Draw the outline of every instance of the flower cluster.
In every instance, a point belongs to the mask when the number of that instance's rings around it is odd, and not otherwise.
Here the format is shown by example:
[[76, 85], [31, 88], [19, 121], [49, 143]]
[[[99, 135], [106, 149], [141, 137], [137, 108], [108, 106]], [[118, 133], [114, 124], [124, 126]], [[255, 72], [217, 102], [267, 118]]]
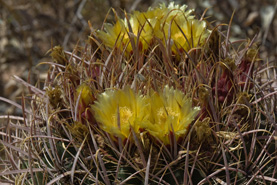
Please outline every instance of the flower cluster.
[[146, 12], [142, 12], [136, 11], [128, 17], [124, 19], [118, 19], [114, 25], [108, 24], [104, 24], [104, 31], [98, 31], [97, 36], [107, 47], [119, 49], [128, 53], [132, 53], [133, 49], [132, 42], [134, 43], [136, 48], [143, 52], [149, 48], [156, 38], [160, 40], [164, 43], [170, 41], [171, 47], [173, 52], [176, 53], [184, 51], [188, 51], [192, 48], [203, 45], [210, 32], [206, 27], [206, 22], [195, 19], [193, 15], [191, 15], [194, 10], [190, 9], [186, 10], [188, 6], [184, 5], [183, 6], [175, 5], [173, 1], [167, 7], [163, 4], [156, 8], [151, 8]]
[[142, 130], [147, 132], [154, 137], [160, 140], [165, 144], [169, 144], [174, 135], [177, 141], [188, 132], [188, 127], [198, 113], [199, 111], [199, 107], [192, 107], [192, 101], [179, 90], [175, 90], [166, 86], [161, 92], [151, 92], [149, 96], [148, 95], [144, 96], [139, 93], [135, 93], [132, 89], [126, 88], [123, 90], [109, 90], [99, 95], [97, 100], [94, 105], [92, 105], [96, 121], [99, 123], [101, 128], [112, 135], [119, 137], [123, 139], [128, 138], [131, 133], [131, 126], [135, 133], [140, 133]]

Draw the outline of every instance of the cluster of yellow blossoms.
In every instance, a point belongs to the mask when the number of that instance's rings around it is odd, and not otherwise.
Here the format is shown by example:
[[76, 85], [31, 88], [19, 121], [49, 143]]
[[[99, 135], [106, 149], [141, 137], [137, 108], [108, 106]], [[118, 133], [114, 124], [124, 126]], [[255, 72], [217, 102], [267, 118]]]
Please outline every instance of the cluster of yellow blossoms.
[[[192, 107], [192, 101], [180, 91], [166, 86], [163, 90], [159, 92], [152, 91], [149, 95], [143, 95], [136, 93], [130, 88], [126, 88], [123, 90], [109, 90], [99, 95], [91, 108], [95, 118], [103, 130], [114, 136], [124, 139], [128, 138], [131, 134], [131, 128], [137, 134], [143, 132], [147, 132], [164, 143], [169, 145], [174, 135], [176, 140], [186, 135], [190, 124], [199, 112], [199, 107]], [[97, 36], [103, 43], [106, 47], [118, 49], [123, 52], [132, 53], [136, 47], [139, 51], [144, 52], [155, 47], [155, 43], [162, 43], [166, 46], [169, 46], [173, 53], [177, 54], [184, 51], [188, 51], [193, 48], [203, 45], [210, 32], [207, 28], [206, 21], [196, 20], [192, 14], [194, 10], [188, 9], [186, 5], [181, 6], [176, 5], [172, 2], [167, 7], [163, 4], [156, 8], [150, 8], [145, 12], [135, 11], [124, 19], [117, 19], [114, 25], [108, 24], [104, 24], [104, 31], [98, 31]]]
[[165, 144], [170, 144], [170, 139], [174, 134], [177, 141], [181, 137], [186, 135], [189, 126], [199, 111], [199, 107], [192, 107], [192, 101], [179, 90], [176, 90], [167, 86], [166, 85], [162, 92], [156, 92], [152, 91], [149, 95], [144, 96], [139, 93], [135, 93], [131, 88], [126, 88], [123, 90], [109, 90], [99, 95], [96, 102], [91, 106], [96, 120], [102, 129], [112, 135], [123, 139], [128, 138], [131, 133], [131, 127], [137, 135], [142, 131], [146, 131], [151, 135], [157, 138]]
[[156, 8], [151, 8], [146, 12], [142, 12], [136, 11], [131, 14], [129, 18], [122, 19], [118, 19], [114, 25], [108, 24], [104, 24], [104, 31], [98, 31], [97, 35], [107, 47], [114, 48], [118, 48], [129, 53], [133, 51], [131, 40], [133, 40], [134, 46], [144, 52], [152, 44], [154, 39], [160, 39], [163, 43], [167, 43], [169, 41], [172, 51], [176, 53], [184, 51], [188, 51], [192, 48], [203, 45], [210, 32], [206, 27], [206, 22], [195, 19], [193, 15], [191, 15], [194, 10], [190, 9], [186, 10], [188, 6], [184, 5], [183, 6], [175, 5], [173, 1], [167, 7], [163, 4]]

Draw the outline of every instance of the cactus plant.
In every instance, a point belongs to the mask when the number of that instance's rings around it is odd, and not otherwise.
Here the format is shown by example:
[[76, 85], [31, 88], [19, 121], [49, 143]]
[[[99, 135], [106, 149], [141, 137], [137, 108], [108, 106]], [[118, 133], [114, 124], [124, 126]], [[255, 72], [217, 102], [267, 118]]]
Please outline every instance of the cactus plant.
[[7, 116], [6, 132], [1, 132], [1, 147], [6, 156], [1, 162], [5, 164], [5, 170], [1, 172], [2, 182], [32, 184], [189, 184], [272, 184], [277, 182], [276, 169], [276, 115], [270, 113], [275, 110], [276, 92], [270, 92], [268, 84], [261, 84], [256, 80], [264, 71], [264, 64], [260, 61], [257, 48], [253, 41], [243, 41], [238, 48], [237, 43], [232, 43], [224, 32], [203, 19], [199, 20], [192, 15], [193, 11], [185, 5], [181, 6], [171, 3], [167, 6], [163, 4], [156, 8], [151, 8], [146, 12], [135, 12], [129, 15], [126, 12], [124, 20], [118, 17], [114, 25], [105, 23], [104, 30], [92, 31], [88, 44], [84, 47], [78, 47], [72, 52], [65, 51], [60, 47], [55, 47], [50, 50], [53, 61], [49, 67], [49, 75], [44, 84], [44, 91], [19, 80], [29, 87], [30, 93], [22, 98], [23, 117]]

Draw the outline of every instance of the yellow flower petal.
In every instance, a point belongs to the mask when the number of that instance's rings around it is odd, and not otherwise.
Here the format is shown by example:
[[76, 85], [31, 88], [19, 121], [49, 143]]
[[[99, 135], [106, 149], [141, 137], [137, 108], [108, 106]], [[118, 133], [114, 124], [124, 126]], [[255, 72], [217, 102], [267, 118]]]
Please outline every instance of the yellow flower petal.
[[139, 134], [140, 124], [148, 119], [148, 106], [149, 106], [147, 97], [142, 96], [140, 93], [135, 93], [131, 88], [126, 88], [123, 90], [110, 90], [103, 93], [98, 96], [97, 100], [93, 106], [92, 104], [92, 109], [93, 109], [96, 121], [97, 121], [102, 129], [112, 135], [119, 137], [123, 139], [128, 137], [130, 133], [130, 126], [132, 126], [135, 132]]
[[104, 30], [106, 31], [99, 31], [97, 32], [97, 36], [102, 40], [105, 45], [111, 48], [116, 47], [122, 50], [124, 45], [126, 45], [128, 41], [128, 38], [124, 22], [122, 20], [118, 20], [114, 26], [110, 24], [105, 24], [104, 26]]
[[[77, 98], [76, 96], [77, 99], [79, 96], [80, 95], [80, 101], [83, 107], [84, 108], [94, 101], [94, 98], [92, 92], [90, 88], [87, 84], [83, 83], [84, 84], [79, 85], [76, 90], [77, 94]], [[81, 93], [81, 95], [79, 94]]]
[[[104, 25], [105, 30], [97, 32], [98, 36], [103, 42], [106, 46], [111, 48], [115, 47], [121, 50], [126, 49], [126, 53], [132, 53], [133, 50], [130, 39], [130, 37], [141, 52], [146, 51], [154, 38], [158, 38], [164, 41], [164, 43], [170, 38], [173, 42], [172, 46], [172, 50], [176, 53], [178, 53], [177, 50], [183, 51], [183, 50], [187, 51], [192, 48], [203, 44], [209, 33], [209, 32], [206, 28], [206, 24], [204, 21], [200, 21], [193, 18], [195, 17], [190, 14], [195, 10], [191, 9], [187, 9], [186, 5], [181, 6], [173, 4], [175, 2], [171, 2], [167, 7], [163, 4], [156, 8], [149, 8], [147, 12], [142, 12], [136, 11], [131, 14], [128, 19], [130, 24], [131, 29], [129, 29], [128, 23], [127, 19], [119, 19], [114, 26], [107, 24]], [[169, 37], [168, 33], [170, 32], [170, 37]]]
[[151, 110], [150, 123], [144, 125], [151, 135], [155, 136], [159, 139], [165, 144], [170, 144], [170, 134], [174, 133], [177, 140], [186, 134], [188, 130], [190, 124], [198, 113], [200, 109], [199, 107], [192, 107], [192, 103], [190, 99], [183, 94], [180, 90], [175, 90], [166, 86], [162, 92], [158, 93], [156, 92], [151, 95]]

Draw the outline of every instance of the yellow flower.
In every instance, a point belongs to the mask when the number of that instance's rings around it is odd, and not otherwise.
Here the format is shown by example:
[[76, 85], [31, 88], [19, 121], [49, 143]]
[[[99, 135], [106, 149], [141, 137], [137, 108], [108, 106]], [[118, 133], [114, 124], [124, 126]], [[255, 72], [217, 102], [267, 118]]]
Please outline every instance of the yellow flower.
[[[163, 4], [156, 8], [149, 8], [147, 12], [142, 12], [136, 11], [130, 15], [129, 21], [132, 32], [129, 28], [127, 19], [122, 20], [122, 19], [117, 20], [115, 25], [113, 26], [109, 24], [104, 24], [104, 31], [98, 31], [97, 35], [103, 42], [106, 46], [111, 48], [115, 47], [121, 50], [126, 49], [126, 53], [131, 53], [133, 50], [131, 43], [130, 38], [132, 38], [136, 47], [138, 44], [138, 49], [143, 52], [147, 50], [153, 39], [153, 38], [157, 37], [164, 40], [164, 33], [166, 36], [166, 40], [168, 37], [168, 31], [170, 23], [173, 19], [181, 23], [182, 30], [184, 29], [185, 34], [191, 33], [191, 27], [193, 27], [192, 31], [197, 32], [192, 35], [197, 36], [195, 44], [196, 45], [199, 38], [199, 32], [201, 36], [203, 31], [206, 27], [205, 23], [198, 24], [197, 20], [194, 22], [187, 25], [182, 22], [187, 22], [195, 17], [190, 15], [194, 10], [190, 9], [186, 10], [188, 6], [184, 5], [183, 6], [175, 5], [173, 1], [167, 7]], [[184, 37], [181, 38], [180, 47], [184, 47], [185, 43]], [[174, 35], [177, 32], [181, 32], [175, 28], [171, 31]], [[175, 41], [180, 38], [180, 36], [176, 35], [173, 39]], [[197, 26], [204, 29], [197, 30]], [[201, 43], [205, 37], [201, 37]], [[174, 23], [176, 27], [176, 23]]]
[[[90, 88], [87, 84], [83, 83], [84, 84], [79, 85], [76, 90], [77, 92], [77, 99], [79, 95], [80, 95], [80, 100], [81, 100], [87, 105], [93, 101], [92, 94], [92, 92]], [[81, 96], [80, 94], [81, 93]]]
[[[137, 38], [139, 42], [139, 44], [138, 46], [140, 51], [144, 51], [147, 50], [153, 37], [153, 28], [155, 24], [155, 20], [153, 20], [154, 17], [151, 18], [149, 17], [147, 12], [145, 13], [137, 11], [135, 11], [131, 16], [129, 21], [132, 29], [132, 35], [134, 39], [135, 44], [137, 45]], [[127, 48], [127, 52], [129, 52], [133, 50], [130, 43]], [[128, 23], [126, 19], [125, 20], [126, 27], [128, 27]], [[130, 32], [129, 28], [128, 31], [129, 32]]]
[[139, 44], [138, 46], [140, 51], [145, 51], [148, 47], [153, 37], [153, 29], [155, 25], [157, 18], [157, 14], [153, 12], [142, 12], [136, 11], [130, 15], [129, 22], [132, 30], [129, 29], [128, 22], [126, 18], [123, 20], [121, 19], [117, 20], [115, 25], [107, 24], [104, 25], [104, 31], [97, 31], [97, 35], [103, 42], [107, 46], [111, 48], [115, 47], [121, 50], [126, 48], [126, 52], [131, 53], [133, 50], [131, 43], [130, 38], [132, 38], [136, 46], [139, 40]]
[[[181, 26], [181, 28], [184, 34], [180, 34], [180, 32], [179, 28], [173, 28], [172, 38], [178, 49], [178, 50], [182, 52], [183, 50], [188, 51], [192, 48], [195, 48], [203, 45], [205, 41], [205, 39], [209, 36], [210, 32], [210, 31], [206, 29], [206, 22], [193, 19], [195, 20], [189, 20]], [[177, 48], [173, 46], [173, 52]]]
[[191, 14], [191, 9], [186, 12], [181, 12], [176, 10], [169, 14], [169, 15], [165, 21], [163, 25], [164, 25], [161, 32], [160, 33], [156, 33], [157, 37], [158, 37], [164, 41], [168, 41], [169, 37], [170, 36], [168, 34], [170, 30], [170, 35], [172, 51], [176, 54], [177, 54], [179, 50], [180, 52], [187, 51], [198, 46], [202, 46], [204, 43], [205, 39], [209, 36], [210, 32], [207, 28], [206, 22], [195, 19], [193, 16], [189, 16], [190, 12]]
[[119, 19], [120, 20], [117, 20], [114, 26], [108, 23], [104, 24], [104, 30], [106, 31], [99, 31], [97, 32], [97, 36], [103, 41], [104, 45], [111, 48], [115, 47], [120, 49], [122, 50], [125, 45], [128, 44], [129, 41], [126, 28], [123, 20]]
[[76, 98], [76, 102], [79, 96], [80, 96], [79, 102], [78, 106], [79, 104], [79, 110], [81, 113], [85, 111], [85, 110], [89, 104], [92, 104], [95, 99], [92, 93], [92, 91], [88, 85], [84, 83], [80, 85], [79, 85], [76, 90], [77, 93]]
[[166, 86], [163, 91], [159, 93], [155, 92], [151, 95], [151, 115], [149, 119], [150, 123], [144, 125], [151, 135], [156, 137], [161, 140], [165, 145], [170, 144], [170, 138], [174, 132], [175, 137], [177, 141], [181, 137], [185, 136], [188, 130], [190, 124], [198, 113], [200, 109], [199, 107], [192, 107], [192, 101], [179, 90], [175, 90]]
[[132, 89], [128, 88], [123, 89], [125, 90], [110, 90], [103, 93], [98, 96], [97, 100], [93, 106], [92, 104], [92, 109], [94, 112], [95, 118], [98, 123], [103, 130], [111, 134], [111, 135], [119, 137], [123, 139], [127, 138], [131, 132], [130, 127], [131, 125], [135, 132], [139, 134], [140, 124], [148, 119], [148, 112], [149, 102], [148, 98], [143, 96], [139, 93], [135, 93]]

